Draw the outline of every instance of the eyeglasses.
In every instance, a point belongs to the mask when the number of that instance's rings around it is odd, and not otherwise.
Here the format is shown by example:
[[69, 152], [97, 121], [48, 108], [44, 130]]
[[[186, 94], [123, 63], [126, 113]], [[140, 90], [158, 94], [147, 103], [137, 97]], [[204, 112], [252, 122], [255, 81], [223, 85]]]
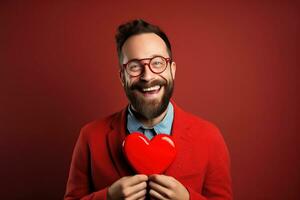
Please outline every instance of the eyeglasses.
[[[161, 56], [156, 56], [151, 58], [137, 59], [133, 59], [129, 61], [125, 64], [123, 64], [123, 66], [126, 71], [129, 75], [134, 77], [139, 76], [143, 73], [145, 65], [148, 65], [150, 70], [154, 73], [157, 74], [159, 74], [166, 70], [168, 63], [171, 62], [171, 58], [165, 58]], [[149, 62], [147, 63], [142, 63], [143, 60], [149, 60]]]

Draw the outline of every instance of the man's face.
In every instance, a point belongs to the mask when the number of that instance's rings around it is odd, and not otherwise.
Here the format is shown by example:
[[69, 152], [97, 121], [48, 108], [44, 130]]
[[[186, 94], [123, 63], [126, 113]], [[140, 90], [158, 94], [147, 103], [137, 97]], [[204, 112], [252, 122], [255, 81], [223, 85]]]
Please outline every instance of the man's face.
[[[130, 76], [124, 69], [120, 73], [121, 80], [126, 94], [130, 102], [135, 110], [146, 119], [152, 119], [163, 113], [167, 107], [173, 91], [176, 66], [174, 62], [168, 64], [166, 70], [159, 74], [155, 74], [149, 69], [149, 65], [144, 65], [144, 70], [140, 76], [134, 77]], [[123, 59], [122, 63], [126, 63], [130, 60], [135, 59], [151, 58], [158, 55], [167, 58], [169, 58], [166, 45], [160, 37], [153, 33], [146, 33], [129, 37], [122, 47]], [[142, 63], [149, 63], [149, 60], [143, 60]]]

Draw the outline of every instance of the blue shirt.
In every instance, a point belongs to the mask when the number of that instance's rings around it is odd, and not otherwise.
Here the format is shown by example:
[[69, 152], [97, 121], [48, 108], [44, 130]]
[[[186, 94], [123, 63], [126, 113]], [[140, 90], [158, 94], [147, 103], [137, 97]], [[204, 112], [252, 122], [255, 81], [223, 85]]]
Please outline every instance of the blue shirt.
[[159, 134], [162, 133], [170, 135], [171, 133], [172, 126], [174, 115], [174, 110], [173, 106], [170, 102], [167, 108], [167, 112], [165, 116], [162, 121], [157, 124], [153, 127], [146, 127], [140, 122], [138, 120], [134, 115], [130, 108], [130, 106], [128, 106], [127, 125], [127, 130], [130, 132], [128, 133], [136, 132], [140, 132], [145, 134], [145, 135], [148, 139], [152, 139], [155, 135], [155, 134]]

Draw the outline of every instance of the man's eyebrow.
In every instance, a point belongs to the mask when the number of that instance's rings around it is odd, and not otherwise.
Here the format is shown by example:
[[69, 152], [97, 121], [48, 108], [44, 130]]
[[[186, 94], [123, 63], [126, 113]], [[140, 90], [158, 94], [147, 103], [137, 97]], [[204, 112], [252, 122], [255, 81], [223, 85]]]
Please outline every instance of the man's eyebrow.
[[153, 54], [149, 57], [151, 58], [157, 56], [163, 56], [159, 54]]
[[165, 57], [159, 54], [153, 54], [148, 57], [140, 58], [138, 58], [135, 57], [128, 60], [139, 60], [147, 58], [152, 58], [158, 56], [160, 56]]

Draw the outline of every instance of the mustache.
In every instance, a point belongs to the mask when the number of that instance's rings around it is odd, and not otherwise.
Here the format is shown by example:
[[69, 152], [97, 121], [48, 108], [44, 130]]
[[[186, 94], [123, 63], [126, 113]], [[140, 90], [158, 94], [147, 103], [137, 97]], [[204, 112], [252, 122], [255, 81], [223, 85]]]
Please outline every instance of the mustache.
[[158, 85], [162, 86], [167, 85], [167, 81], [165, 80], [155, 80], [153, 81], [148, 83], [148, 82], [139, 81], [131, 85], [130, 89], [132, 90], [146, 88], [152, 87], [156, 85]]

